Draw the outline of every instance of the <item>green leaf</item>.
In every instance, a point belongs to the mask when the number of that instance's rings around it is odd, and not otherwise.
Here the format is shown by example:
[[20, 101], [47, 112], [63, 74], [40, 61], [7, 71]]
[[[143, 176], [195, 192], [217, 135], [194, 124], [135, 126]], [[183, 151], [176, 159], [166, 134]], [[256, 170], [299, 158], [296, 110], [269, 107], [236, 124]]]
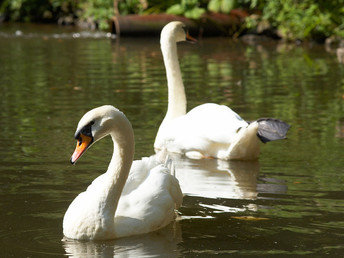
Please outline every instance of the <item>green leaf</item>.
[[201, 15], [205, 13], [205, 9], [204, 8], [194, 7], [193, 9], [189, 10], [184, 13], [185, 17], [192, 19], [198, 19], [202, 16]]
[[178, 4], [174, 4], [176, 5], [173, 5], [166, 10], [166, 12], [167, 14], [182, 15], [184, 12], [185, 11], [182, 5]]
[[232, 9], [234, 9], [236, 2], [236, 0], [222, 0], [221, 5], [221, 12], [225, 13], [229, 13]]
[[221, 8], [221, 0], [210, 0], [208, 4], [208, 10], [212, 11], [213, 12], [219, 12]]

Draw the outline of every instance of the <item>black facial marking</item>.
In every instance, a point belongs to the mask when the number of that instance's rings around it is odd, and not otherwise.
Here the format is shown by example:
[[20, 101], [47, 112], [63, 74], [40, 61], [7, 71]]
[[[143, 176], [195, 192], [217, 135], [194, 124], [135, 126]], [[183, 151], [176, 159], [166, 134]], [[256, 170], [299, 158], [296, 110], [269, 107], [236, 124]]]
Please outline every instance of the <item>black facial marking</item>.
[[94, 121], [91, 121], [90, 123], [85, 126], [75, 133], [75, 139], [79, 140], [81, 143], [81, 138], [80, 134], [82, 134], [86, 136], [91, 137], [93, 138], [92, 133], [92, 126], [94, 123]]
[[188, 32], [187, 27], [186, 26], [182, 26], [183, 29], [186, 35]]

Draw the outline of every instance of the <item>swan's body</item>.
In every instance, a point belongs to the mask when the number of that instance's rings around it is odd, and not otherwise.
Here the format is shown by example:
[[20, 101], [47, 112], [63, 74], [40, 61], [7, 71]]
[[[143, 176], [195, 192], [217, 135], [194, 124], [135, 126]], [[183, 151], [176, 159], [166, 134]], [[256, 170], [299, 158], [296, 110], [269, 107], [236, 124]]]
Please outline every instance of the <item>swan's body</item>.
[[177, 53], [177, 42], [186, 40], [187, 36], [185, 32], [183, 23], [179, 22], [171, 22], [163, 28], [160, 42], [166, 70], [168, 89], [168, 107], [166, 115], [158, 131], [155, 141], [154, 147], [156, 151], [165, 150], [172, 152], [183, 154], [191, 158], [204, 158], [211, 157], [228, 160], [230, 159], [249, 160], [253, 160], [258, 158], [260, 151], [260, 140], [264, 142], [272, 140], [283, 139], [289, 127], [286, 123], [275, 119], [263, 119], [249, 124], [245, 121], [236, 113], [227, 106], [209, 103], [198, 106], [186, 113], [187, 102], [179, 65]]
[[[80, 193], [70, 205], [64, 217], [63, 224], [63, 232], [66, 237], [81, 240], [99, 240], [112, 239], [151, 232], [167, 225], [175, 218], [175, 207], [180, 207], [182, 200], [182, 194], [177, 180], [169, 173], [169, 169], [163, 165], [159, 165], [154, 157], [144, 158], [133, 162], [134, 146], [134, 140], [133, 131], [129, 122], [123, 113], [111, 106], [103, 106], [92, 110], [85, 114], [79, 123], [76, 135], [78, 143], [71, 160], [73, 164], [92, 143], [110, 134], [114, 143], [114, 149], [113, 156], [108, 168], [107, 172], [96, 178], [85, 192]], [[93, 137], [89, 142], [86, 137]]]

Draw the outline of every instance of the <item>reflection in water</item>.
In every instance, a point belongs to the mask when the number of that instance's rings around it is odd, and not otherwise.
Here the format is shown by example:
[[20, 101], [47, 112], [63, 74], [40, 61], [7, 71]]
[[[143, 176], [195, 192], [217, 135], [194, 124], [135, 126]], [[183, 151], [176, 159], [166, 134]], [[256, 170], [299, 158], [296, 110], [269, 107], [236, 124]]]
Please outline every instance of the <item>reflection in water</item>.
[[[224, 201], [227, 199], [238, 199], [255, 200], [258, 194], [257, 189], [257, 178], [259, 171], [259, 161], [250, 162], [232, 161], [227, 161], [216, 159], [207, 159], [193, 160], [177, 154], [170, 154], [175, 164], [175, 175], [179, 181], [183, 194], [188, 197], [188, 201], [184, 202], [184, 207], [189, 209], [190, 198], [195, 200], [191, 201], [193, 207], [195, 203], [208, 210], [200, 216], [198, 215], [187, 216], [183, 213], [182, 219], [206, 218], [214, 218], [213, 215], [209, 215], [209, 211], [220, 212], [236, 212], [248, 210], [256, 211], [258, 209], [256, 204], [251, 203], [240, 207], [234, 207], [231, 203]], [[221, 206], [218, 201], [222, 202]]]
[[91, 257], [89, 256], [111, 257], [115, 255], [122, 257], [142, 257], [146, 256], [173, 257], [179, 257], [177, 245], [182, 241], [182, 238], [180, 224], [177, 222], [173, 222], [166, 227], [155, 232], [147, 234], [117, 239], [112, 241], [100, 241], [94, 242], [92, 241], [84, 242], [73, 240], [63, 239], [63, 246], [67, 255], [74, 257]]
[[226, 161], [217, 159], [197, 160], [192, 160], [173, 153], [172, 157], [176, 168], [175, 175], [179, 181], [183, 194], [191, 196], [201, 196], [205, 198], [245, 199], [257, 199], [257, 178], [259, 171], [259, 162], [257, 161], [250, 162], [230, 161]]
[[[216, 213], [221, 212], [228, 212], [233, 213], [242, 212], [248, 210], [253, 211], [257, 211], [259, 207], [255, 202], [249, 202], [241, 207], [233, 206], [233, 202], [228, 199], [239, 200], [255, 200], [268, 197], [258, 197], [259, 193], [278, 194], [285, 194], [287, 190], [284, 180], [280, 180], [273, 178], [264, 177], [258, 178], [260, 167], [259, 161], [227, 161], [216, 159], [202, 159], [198, 160], [190, 159], [178, 154], [168, 154], [173, 160], [175, 167], [175, 175], [179, 181], [183, 194], [188, 197], [188, 201], [184, 202], [183, 207], [190, 208], [187, 203], [190, 203], [190, 198], [200, 206], [212, 210]], [[200, 218], [199, 216], [187, 216], [183, 215], [181, 219]], [[206, 216], [202, 218], [213, 218], [210, 216]], [[262, 180], [262, 184], [257, 182]]]

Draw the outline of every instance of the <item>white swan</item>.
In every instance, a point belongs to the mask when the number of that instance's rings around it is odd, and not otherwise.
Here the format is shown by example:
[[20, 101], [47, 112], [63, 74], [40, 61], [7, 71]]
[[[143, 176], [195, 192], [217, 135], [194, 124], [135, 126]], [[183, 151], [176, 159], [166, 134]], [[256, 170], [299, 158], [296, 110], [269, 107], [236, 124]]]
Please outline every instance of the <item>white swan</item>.
[[159, 129], [155, 140], [154, 147], [157, 152], [164, 149], [170, 152], [185, 154], [187, 157], [196, 159], [212, 157], [227, 160], [233, 159], [244, 160], [253, 160], [258, 158], [260, 151], [260, 141], [264, 142], [280, 139], [284, 139], [290, 126], [282, 121], [275, 119], [260, 119], [252, 123], [246, 122], [236, 113], [227, 106], [209, 103], [198, 106], [186, 113], [186, 107], [187, 103], [177, 55], [177, 42], [193, 39], [186, 32], [184, 24], [178, 21], [168, 23], [163, 29], [161, 33], [160, 43], [166, 70], [168, 89], [168, 106], [166, 115]]
[[182, 200], [182, 194], [177, 179], [172, 176], [164, 165], [157, 165], [157, 161], [152, 157], [139, 160], [133, 162], [134, 148], [134, 137], [131, 124], [122, 112], [110, 105], [106, 105], [94, 109], [86, 113], [79, 122], [75, 136], [78, 141], [76, 148], [71, 158], [73, 165], [87, 149], [95, 142], [108, 135], [112, 137], [114, 144], [114, 151], [107, 172], [96, 178], [85, 192], [80, 193], [72, 202], [65, 214], [63, 222], [63, 232], [66, 237], [79, 240], [100, 240], [111, 239], [150, 232], [166, 226], [175, 218], [175, 207], [180, 207]]

